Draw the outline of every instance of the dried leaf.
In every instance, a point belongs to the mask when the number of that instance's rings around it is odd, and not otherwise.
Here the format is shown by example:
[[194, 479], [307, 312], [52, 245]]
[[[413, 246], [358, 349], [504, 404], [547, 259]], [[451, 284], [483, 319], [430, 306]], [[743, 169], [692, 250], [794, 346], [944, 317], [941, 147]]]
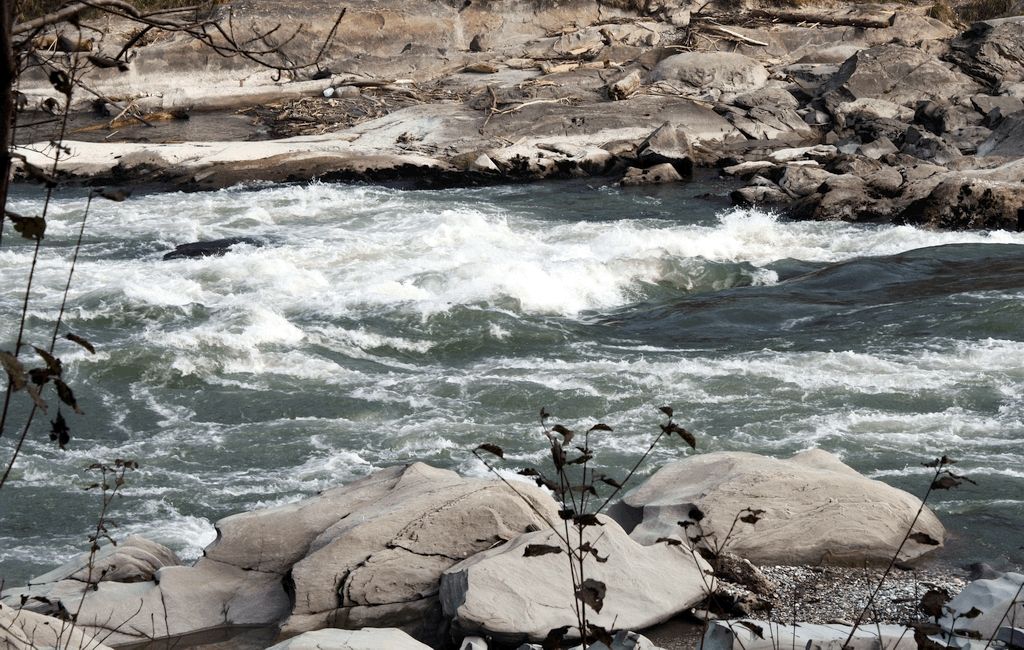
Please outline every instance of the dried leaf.
[[552, 554], [557, 554], [562, 552], [562, 548], [558, 546], [539, 544], [528, 544], [525, 548], [523, 556], [526, 557], [534, 557]]
[[611, 432], [614, 430], [608, 425], [603, 423], [599, 423], [592, 426], [589, 430], [590, 432], [599, 431]]
[[547, 412], [545, 408], [542, 407], [540, 410], [540, 417], [541, 421], [543, 421], [550, 417], [550, 413]]
[[695, 522], [701, 522], [705, 517], [705, 515], [699, 507], [695, 506], [691, 506], [691, 508], [688, 514], [689, 519]]
[[615, 479], [603, 475], [598, 479], [602, 482], [608, 485], [617, 489], [621, 489], [623, 487], [621, 483]]
[[489, 443], [483, 443], [476, 448], [476, 450], [481, 450], [489, 453], [503, 459], [504, 457], [504, 453], [502, 448], [496, 445]]
[[565, 647], [563, 643], [565, 637], [568, 633], [570, 629], [570, 626], [561, 626], [561, 627], [550, 630], [546, 636], [542, 644], [542, 650], [561, 650]]
[[598, 519], [596, 514], [590, 513], [585, 513], [581, 514], [573, 515], [573, 521], [576, 525], [581, 527], [596, 526], [600, 526], [604, 525]]
[[72, 93], [72, 86], [71, 81], [67, 74], [61, 70], [55, 69], [50, 71], [49, 80], [55, 89], [66, 96], [70, 97]]
[[606, 587], [604, 583], [593, 579], [588, 578], [581, 584], [579, 589], [575, 593], [577, 599], [593, 609], [597, 614], [601, 611], [606, 593]]
[[70, 431], [62, 414], [59, 409], [55, 420], [51, 421], [51, 426], [50, 439], [57, 442], [61, 450], [64, 450], [70, 439]]
[[936, 546], [940, 545], [940, 542], [936, 540], [926, 533], [922, 532], [915, 532], [909, 536], [909, 539], [924, 545]]
[[741, 621], [737, 622], [742, 626], [751, 631], [754, 635], [763, 640], [764, 638], [764, 630], [762, 626], [753, 623], [749, 621]]
[[960, 480], [949, 475], [944, 475], [932, 482], [931, 489], [936, 490], [948, 490], [963, 484]]
[[942, 616], [944, 605], [949, 601], [950, 597], [948, 593], [943, 590], [935, 589], [931, 589], [924, 594], [919, 605], [919, 609], [928, 616], [937, 619]]
[[668, 537], [661, 537], [657, 538], [655, 543], [661, 543], [663, 542], [670, 546], [682, 546], [682, 541], [676, 538]]
[[672, 418], [674, 414], [674, 409], [670, 406], [664, 406], [659, 408], [660, 411], [668, 417]]
[[596, 641], [602, 643], [607, 647], [610, 648], [614, 647], [614, 639], [611, 633], [603, 627], [588, 623], [587, 627], [591, 638]]
[[75, 413], [82, 414], [82, 412], [78, 406], [72, 390], [64, 381], [58, 378], [54, 378], [54, 383], [60, 400], [73, 409]]
[[29, 379], [37, 386], [43, 386], [50, 380], [51, 376], [50, 371], [45, 368], [33, 368], [28, 371]]
[[680, 427], [677, 432], [680, 436], [691, 448], [691, 449], [695, 449], [696, 445], [696, 440], [693, 434], [686, 430]]
[[575, 517], [576, 513], [572, 508], [566, 508], [564, 509], [560, 509], [558, 512], [560, 518], [565, 521], [571, 520]]
[[960, 615], [961, 619], [962, 618], [972, 619], [977, 617], [983, 613], [983, 611], [973, 606], [969, 611]]
[[923, 467], [934, 468], [957, 463], [958, 461], [947, 456], [945, 454], [940, 458], [927, 463], [923, 463]]
[[552, 461], [555, 468], [560, 471], [564, 468], [566, 460], [566, 455], [561, 444], [556, 441], [552, 441], [551, 448]]
[[82, 337], [72, 333], [65, 334], [65, 338], [79, 345], [84, 348], [92, 354], [96, 352], [94, 347], [89, 341]]
[[525, 469], [518, 470], [517, 474], [524, 476], [534, 477], [541, 476], [541, 475], [536, 469], [532, 468], [523, 468]]
[[8, 375], [11, 386], [14, 391], [18, 391], [25, 387], [27, 383], [27, 377], [26, 372], [23, 366], [16, 356], [9, 352], [5, 351], [0, 351], [0, 364]]
[[34, 349], [37, 353], [45, 362], [50, 375], [57, 377], [62, 375], [62, 362], [47, 351], [37, 347], [33, 346]]

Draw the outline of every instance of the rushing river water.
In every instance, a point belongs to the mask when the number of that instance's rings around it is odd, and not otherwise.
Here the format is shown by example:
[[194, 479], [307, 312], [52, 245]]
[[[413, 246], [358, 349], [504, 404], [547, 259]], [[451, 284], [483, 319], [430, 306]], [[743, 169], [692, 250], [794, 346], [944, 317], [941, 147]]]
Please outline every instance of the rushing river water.
[[[937, 495], [933, 505], [952, 533], [943, 561], [958, 564], [982, 559], [1003, 567], [1024, 561], [1024, 233], [939, 233], [904, 227], [792, 222], [693, 196], [723, 190], [712, 183], [653, 191], [627, 191], [575, 182], [479, 189], [416, 191], [340, 185], [283, 186], [196, 194], [151, 194], [94, 206], [71, 294], [67, 327], [97, 344], [95, 356], [68, 342], [59, 349], [86, 415], [69, 417], [73, 438], [67, 452], [55, 449], [43, 420], [30, 436], [11, 480], [0, 492], [0, 574], [12, 586], [84, 549], [100, 504], [83, 467], [118, 457], [140, 460], [112, 514], [120, 534], [145, 533], [193, 559], [215, 536], [212, 521], [233, 512], [286, 502], [395, 463], [420, 460], [480, 476], [486, 471], [467, 451], [483, 440], [504, 446], [511, 466], [544, 460], [535, 416], [542, 406], [569, 423], [607, 422], [617, 429], [601, 447], [600, 464], [619, 468], [645, 448], [660, 420], [656, 407], [669, 403], [699, 438], [698, 451], [747, 450], [782, 456], [818, 445], [870, 476], [921, 495], [929, 479], [921, 463], [947, 451], [979, 485]], [[49, 339], [83, 205], [80, 197], [58, 197], [52, 209], [29, 325], [30, 341]], [[31, 250], [7, 230], [0, 253], [0, 342], [10, 348]], [[238, 245], [223, 257], [162, 261], [162, 255], [181, 242], [243, 235], [261, 237], [266, 246]], [[39, 210], [39, 195], [20, 189], [12, 207], [24, 215]], [[645, 471], [686, 453], [676, 442], [658, 448]], [[8, 458], [14, 433], [0, 438], [0, 457]]]

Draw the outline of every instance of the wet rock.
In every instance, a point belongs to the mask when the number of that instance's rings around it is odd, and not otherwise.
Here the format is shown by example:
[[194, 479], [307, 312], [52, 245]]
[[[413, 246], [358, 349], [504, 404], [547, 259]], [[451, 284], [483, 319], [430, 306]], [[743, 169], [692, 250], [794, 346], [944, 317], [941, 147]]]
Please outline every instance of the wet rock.
[[832, 95], [840, 101], [849, 101], [868, 98], [881, 99], [905, 106], [913, 106], [923, 99], [939, 100], [957, 96], [964, 96], [976, 93], [977, 87], [972, 80], [961, 72], [952, 70], [937, 58], [918, 49], [892, 44], [887, 44], [860, 51], [845, 62], [823, 90], [825, 94]]
[[727, 552], [720, 555], [716, 561], [716, 575], [720, 580], [739, 585], [753, 593], [762, 596], [768, 596], [775, 592], [777, 586], [748, 560]]
[[[919, 498], [861, 475], [827, 452], [815, 449], [782, 460], [738, 451], [703, 454], [665, 465], [643, 484], [624, 495], [621, 509], [639, 509], [643, 520], [630, 535], [642, 543], [651, 543], [657, 538], [680, 531], [679, 521], [693, 520], [692, 511], [695, 506], [705, 515], [699, 524], [705, 532], [723, 541], [737, 514], [747, 507], [766, 511], [757, 525], [738, 524], [727, 546], [729, 551], [754, 563], [873, 564], [889, 562], [920, 506]], [[900, 554], [903, 559], [917, 558], [941, 546], [945, 529], [926, 507], [913, 529], [926, 534], [937, 543], [932, 545], [910, 541]]]
[[626, 170], [624, 177], [620, 180], [620, 185], [624, 187], [661, 184], [680, 182], [683, 180], [674, 167], [668, 162], [645, 169], [631, 167]]
[[777, 164], [769, 161], [747, 161], [723, 168], [722, 172], [726, 175], [735, 176], [746, 179], [757, 173], [775, 168]]
[[[531, 544], [560, 545], [559, 537], [551, 530], [547, 529], [522, 535], [506, 544], [477, 554], [446, 570], [441, 583], [441, 599], [444, 611], [458, 632], [488, 634], [504, 642], [540, 641], [553, 629], [565, 625], [575, 625], [576, 618], [573, 606], [572, 582], [564, 552], [524, 558], [525, 548]], [[587, 562], [586, 577], [605, 583], [607, 590], [601, 612], [589, 612], [591, 622], [609, 629], [641, 629], [665, 620], [702, 600], [713, 582], [708, 564], [684, 546], [661, 543], [644, 547], [631, 539], [613, 520], [600, 515], [601, 526], [586, 527], [584, 536], [608, 562]]]
[[390, 650], [430, 650], [430, 646], [420, 643], [401, 630], [393, 628], [364, 628], [359, 630], [325, 629], [307, 632], [274, 645], [266, 650], [378, 650], [386, 648]]
[[913, 650], [917, 648], [912, 631], [902, 625], [872, 624], [859, 627], [850, 642], [846, 644], [852, 630], [848, 625], [821, 625], [802, 623], [794, 625], [758, 620], [745, 620], [713, 621], [704, 636], [702, 646], [703, 650], [775, 650], [792, 647], [805, 648], [809, 650], [828, 650], [845, 647], [851, 650], [872, 650], [881, 647], [891, 650]]
[[669, 57], [660, 62], [653, 70], [652, 77], [655, 81], [667, 81], [681, 85], [684, 91], [696, 95], [711, 89], [724, 93], [745, 93], [761, 87], [767, 82], [769, 75], [766, 69], [758, 62], [740, 54], [721, 52], [712, 53], [700, 52], [687, 52]]
[[1024, 224], [1024, 193], [1020, 182], [1005, 182], [955, 176], [941, 182], [926, 196], [910, 204], [902, 214], [902, 220], [908, 223], [942, 229], [1003, 229], [1017, 232]]
[[764, 182], [750, 185], [737, 189], [730, 193], [730, 199], [734, 205], [743, 206], [769, 206], [788, 205], [792, 198], [777, 185], [763, 178]]
[[819, 167], [800, 165], [787, 166], [778, 184], [781, 189], [792, 197], [799, 198], [807, 196], [813, 193], [824, 183], [835, 175]]
[[258, 247], [265, 245], [264, 240], [248, 237], [233, 237], [221, 239], [195, 242], [177, 245], [173, 251], [167, 253], [163, 256], [163, 260], [184, 259], [189, 259], [213, 256], [221, 256], [225, 254], [234, 246], [242, 244]]
[[1018, 16], [1011, 18], [983, 21], [975, 23], [959, 37], [950, 42], [952, 50], [947, 57], [953, 61], [965, 72], [986, 84], [992, 89], [998, 91], [1003, 85], [1024, 81], [1024, 17]]

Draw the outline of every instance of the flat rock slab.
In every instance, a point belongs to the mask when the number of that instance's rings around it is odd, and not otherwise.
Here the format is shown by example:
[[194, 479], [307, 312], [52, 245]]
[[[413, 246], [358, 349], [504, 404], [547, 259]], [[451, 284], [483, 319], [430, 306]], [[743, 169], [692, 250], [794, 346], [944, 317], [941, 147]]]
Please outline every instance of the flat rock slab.
[[901, 625], [877, 624], [866, 624], [858, 628], [847, 645], [847, 641], [853, 628], [848, 625], [822, 625], [803, 623], [791, 624], [748, 619], [744, 620], [711, 621], [702, 643], [703, 650], [778, 650], [782, 648], [802, 648], [809, 650], [871, 650], [882, 648], [888, 650], [913, 650], [917, 648], [913, 631]]
[[0, 646], [6, 650], [36, 650], [40, 648], [57, 648], [99, 650], [110, 650], [110, 648], [80, 628], [75, 628], [69, 622], [28, 611], [15, 609], [0, 603]]
[[[725, 549], [756, 564], [842, 564], [887, 563], [897, 549], [921, 504], [917, 497], [876, 480], [867, 479], [826, 451], [811, 449], [784, 460], [743, 452], [718, 452], [694, 456], [664, 466], [647, 481], [625, 495], [621, 504], [610, 513], [628, 526], [634, 521], [639, 522], [630, 535], [640, 543], [651, 544], [658, 538], [681, 533], [680, 521], [697, 521], [690, 511], [696, 506], [705, 516], [699, 523], [705, 533], [723, 543], [737, 515], [747, 507], [765, 511], [756, 525], [737, 523]], [[914, 527], [940, 544], [944, 538], [944, 527], [926, 507]], [[899, 557], [910, 560], [939, 547], [909, 540]]]
[[394, 628], [365, 628], [358, 630], [326, 629], [307, 632], [272, 646], [266, 650], [379, 650], [383, 649], [394, 650], [430, 650], [431, 647], [417, 641], [404, 632]]
[[[488, 634], [507, 642], [543, 640], [550, 630], [566, 625], [575, 626], [573, 584], [565, 552], [525, 557], [529, 545], [559, 546], [561, 542], [553, 530], [542, 530], [523, 535], [502, 546], [478, 554], [446, 570], [441, 583], [441, 601], [444, 612], [460, 632]], [[631, 539], [616, 522], [601, 515], [601, 526], [586, 527], [585, 537], [608, 562], [599, 562], [590, 557], [585, 564], [585, 577], [603, 582], [608, 590], [600, 613], [589, 611], [588, 618], [592, 623], [611, 629], [640, 630], [665, 620], [702, 600], [713, 583], [710, 566], [684, 544], [643, 546]]]
[[741, 54], [722, 52], [687, 52], [671, 56], [663, 60], [653, 69], [652, 80], [682, 84], [684, 92], [700, 93], [710, 90], [716, 90], [722, 93], [743, 93], [755, 90], [765, 85], [769, 77], [768, 71], [757, 61]]
[[[948, 633], [955, 629], [959, 635], [965, 637], [975, 633], [986, 640], [995, 636], [1001, 626], [1024, 621], [1024, 574], [1009, 572], [997, 578], [976, 580], [970, 583], [944, 607], [946, 614], [938, 621], [946, 633], [943, 639], [948, 639]], [[976, 608], [980, 613], [970, 619], [964, 615]]]

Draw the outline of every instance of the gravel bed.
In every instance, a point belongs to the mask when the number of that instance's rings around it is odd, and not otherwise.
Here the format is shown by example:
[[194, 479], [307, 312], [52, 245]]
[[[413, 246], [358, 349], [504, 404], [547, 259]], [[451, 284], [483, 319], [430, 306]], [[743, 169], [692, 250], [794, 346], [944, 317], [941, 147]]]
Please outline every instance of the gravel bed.
[[[818, 623], [854, 621], [865, 606], [884, 572], [881, 568], [820, 567], [795, 566], [760, 566], [760, 570], [776, 587], [771, 597], [773, 620]], [[864, 621], [905, 624], [925, 618], [918, 608], [922, 595], [930, 589], [944, 589], [951, 595], [957, 594], [967, 583], [967, 576], [954, 570], [919, 569], [912, 571], [894, 571], [885, 580]]]

